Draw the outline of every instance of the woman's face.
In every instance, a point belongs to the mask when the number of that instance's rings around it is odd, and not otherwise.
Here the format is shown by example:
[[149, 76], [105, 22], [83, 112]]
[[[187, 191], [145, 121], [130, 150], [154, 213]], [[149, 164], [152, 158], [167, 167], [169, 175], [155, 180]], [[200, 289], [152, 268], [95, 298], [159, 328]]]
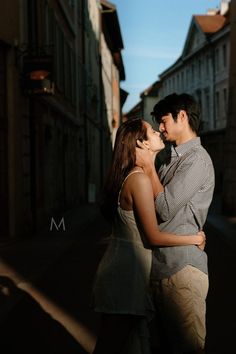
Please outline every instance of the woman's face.
[[143, 142], [146, 147], [148, 147], [148, 149], [154, 152], [157, 152], [161, 150], [165, 147], [165, 145], [162, 139], [161, 140], [160, 132], [154, 130], [150, 124], [148, 122], [144, 121], [143, 123], [145, 126], [147, 130], [147, 140], [144, 140]]

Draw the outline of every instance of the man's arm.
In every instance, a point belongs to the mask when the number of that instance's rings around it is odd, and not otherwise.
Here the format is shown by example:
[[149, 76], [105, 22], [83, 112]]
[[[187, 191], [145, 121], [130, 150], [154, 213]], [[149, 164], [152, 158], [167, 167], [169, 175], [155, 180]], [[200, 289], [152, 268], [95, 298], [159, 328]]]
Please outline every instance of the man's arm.
[[136, 162], [137, 166], [141, 167], [151, 180], [151, 182], [153, 190], [154, 198], [156, 198], [159, 194], [159, 193], [164, 191], [164, 189], [160, 181], [156, 171], [155, 164], [155, 163], [147, 148], [139, 141], [137, 141], [138, 148], [136, 148]]
[[147, 149], [142, 143], [138, 141], [137, 144], [140, 148], [136, 148], [136, 162], [138, 166], [142, 167], [151, 179], [155, 200], [156, 210], [163, 221], [169, 220], [175, 215], [176, 215], [180, 208], [189, 203], [193, 196], [198, 192], [204, 193], [205, 191], [200, 189], [205, 186], [206, 190], [211, 187], [214, 182], [210, 176], [215, 173], [212, 172], [213, 166], [208, 164], [203, 157], [195, 152], [191, 154], [180, 163], [177, 168], [169, 183], [168, 183], [163, 187], [156, 172], [155, 165]]
[[144, 172], [148, 175], [151, 180], [152, 187], [153, 189], [154, 199], [156, 199], [156, 198], [160, 193], [164, 191], [164, 188], [160, 181], [160, 180], [155, 168], [155, 167], [154, 163], [153, 166], [151, 170], [149, 172], [144, 166], [143, 168]]
[[158, 213], [163, 221], [169, 220], [176, 215], [181, 208], [188, 204], [197, 193], [206, 193], [212, 186], [211, 170], [212, 168], [199, 154], [193, 153], [181, 161], [175, 171], [172, 177], [169, 182], [164, 186], [164, 191], [160, 193], [157, 197], [155, 201], [156, 209]]

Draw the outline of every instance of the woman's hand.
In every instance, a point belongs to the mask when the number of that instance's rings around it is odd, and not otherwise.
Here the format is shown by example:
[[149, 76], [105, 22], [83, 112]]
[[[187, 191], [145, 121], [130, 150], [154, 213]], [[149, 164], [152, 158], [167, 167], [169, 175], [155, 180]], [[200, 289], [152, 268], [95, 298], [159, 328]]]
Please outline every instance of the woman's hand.
[[200, 239], [200, 243], [198, 244], [197, 245], [198, 248], [203, 251], [205, 247], [206, 241], [206, 236], [204, 232], [205, 231], [199, 231], [197, 234], [198, 237], [199, 235]]

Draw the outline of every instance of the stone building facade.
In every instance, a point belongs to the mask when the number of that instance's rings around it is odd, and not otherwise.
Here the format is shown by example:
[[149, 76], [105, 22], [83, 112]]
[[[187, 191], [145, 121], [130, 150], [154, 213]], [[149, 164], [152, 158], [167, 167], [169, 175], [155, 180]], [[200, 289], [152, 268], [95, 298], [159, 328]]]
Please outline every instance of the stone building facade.
[[187, 92], [195, 96], [200, 103], [202, 108], [203, 131], [225, 128], [227, 119], [228, 89], [229, 65], [229, 54], [230, 48], [229, 37], [230, 29], [228, 8], [222, 7], [222, 10], [211, 10], [205, 15], [199, 15], [193, 16], [189, 29], [182, 54], [174, 64], [162, 73], [160, 75], [162, 86], [159, 93], [161, 98], [173, 92]]
[[[112, 147], [113, 119], [118, 122], [120, 118], [119, 83], [124, 77], [124, 69], [122, 64], [121, 47], [117, 41], [121, 41], [118, 17], [108, 30], [112, 33], [109, 45], [104, 38], [103, 13], [104, 6], [111, 6], [108, 1], [84, 0], [8, 0], [0, 3], [0, 89], [0, 207], [3, 212], [0, 217], [0, 237], [15, 237], [27, 235], [45, 225], [50, 225], [50, 219], [71, 209], [97, 200]], [[105, 83], [102, 75], [103, 51], [105, 45], [110, 56], [109, 66], [114, 78], [106, 89], [114, 103], [112, 114], [108, 117], [108, 103], [105, 97]], [[112, 11], [116, 14], [115, 6]]]
[[223, 180], [222, 199], [223, 211], [227, 214], [235, 216], [236, 214], [236, 158], [235, 160], [236, 152], [236, 68], [235, 64], [236, 60], [236, 2], [231, 0], [230, 9], [230, 28], [231, 26], [230, 35], [230, 60], [229, 83], [229, 105], [227, 122], [226, 127], [226, 131], [224, 145], [224, 159], [223, 157], [224, 165], [223, 163], [224, 169]]

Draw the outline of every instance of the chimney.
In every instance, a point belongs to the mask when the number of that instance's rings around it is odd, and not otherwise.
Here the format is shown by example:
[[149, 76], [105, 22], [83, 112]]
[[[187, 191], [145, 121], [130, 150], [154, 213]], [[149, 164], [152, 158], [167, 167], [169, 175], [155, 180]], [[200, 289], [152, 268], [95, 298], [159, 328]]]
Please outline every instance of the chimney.
[[206, 14], [210, 16], [214, 16], [215, 15], [220, 11], [216, 8], [210, 8], [212, 9], [208, 9]]
[[220, 7], [220, 13], [223, 17], [225, 15], [229, 8], [229, 4], [230, 0], [221, 0]]

